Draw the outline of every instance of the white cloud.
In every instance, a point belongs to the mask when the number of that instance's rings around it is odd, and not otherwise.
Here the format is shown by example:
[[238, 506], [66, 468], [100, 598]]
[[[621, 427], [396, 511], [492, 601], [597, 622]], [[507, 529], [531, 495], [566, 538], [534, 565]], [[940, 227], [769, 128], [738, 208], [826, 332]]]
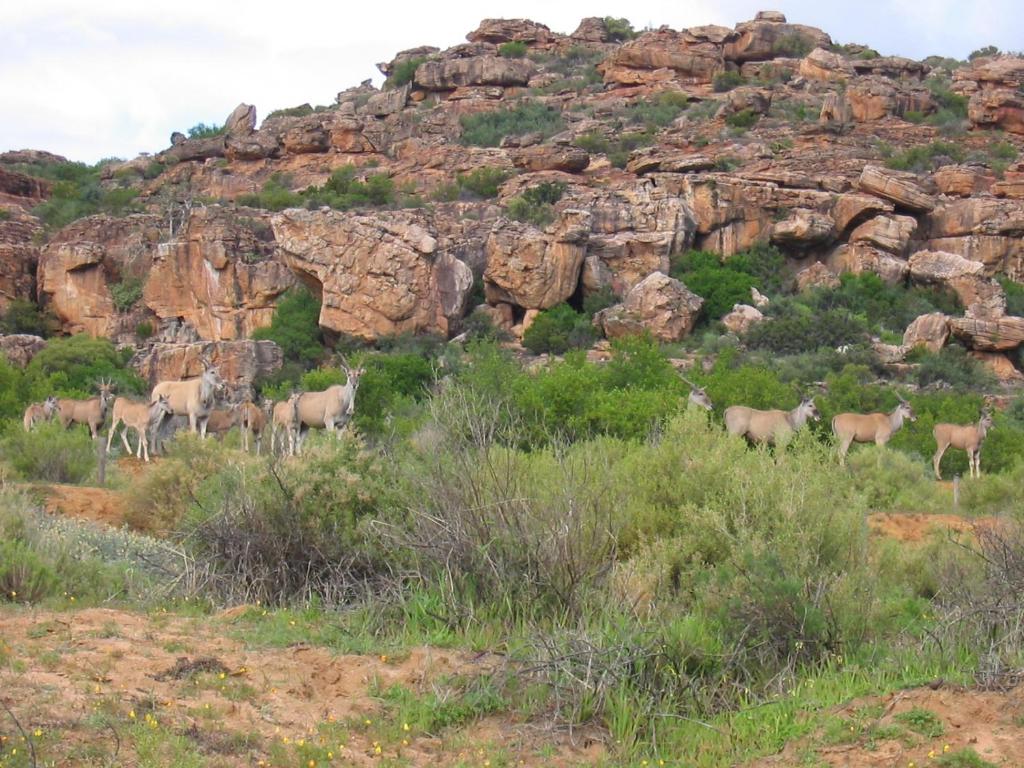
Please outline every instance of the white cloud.
[[[458, 43], [482, 18], [514, 15], [538, 20], [561, 32], [571, 32], [583, 16], [626, 16], [638, 27], [666, 24], [676, 28], [705, 23], [731, 24], [751, 17], [764, 2], [744, 0], [693, 1], [638, 0], [634, 2], [529, 0], [434, 3], [401, 1], [388, 4], [319, 2], [290, 5], [274, 0], [243, 2], [180, 0], [167, 4], [140, 3], [136, 0], [39, 0], [0, 7], [0, 148], [43, 148], [83, 160], [158, 151], [167, 145], [170, 132], [201, 122], [219, 122], [240, 102], [255, 103], [260, 113], [305, 102], [331, 103], [337, 91], [371, 77], [381, 82], [374, 63], [390, 59], [399, 50], [425, 44], [445, 47]], [[841, 40], [871, 43], [884, 52], [921, 56], [937, 52], [960, 56], [986, 43], [1019, 48], [1024, 26], [1013, 0], [983, 0], [970, 4], [952, 0], [935, 0], [927, 6], [887, 0], [840, 5], [809, 0], [785, 0], [773, 4], [793, 20], [819, 25]]]

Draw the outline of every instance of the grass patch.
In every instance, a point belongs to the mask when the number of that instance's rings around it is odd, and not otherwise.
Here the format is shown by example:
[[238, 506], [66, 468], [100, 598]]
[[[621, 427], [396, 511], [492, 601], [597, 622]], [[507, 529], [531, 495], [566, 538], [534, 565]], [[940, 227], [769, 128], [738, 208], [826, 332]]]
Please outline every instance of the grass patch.
[[510, 109], [492, 111], [462, 116], [460, 120], [462, 129], [461, 142], [466, 145], [486, 147], [497, 147], [503, 138], [510, 136], [521, 136], [528, 133], [538, 133], [545, 139], [565, 129], [565, 124], [560, 113], [540, 103], [525, 101]]

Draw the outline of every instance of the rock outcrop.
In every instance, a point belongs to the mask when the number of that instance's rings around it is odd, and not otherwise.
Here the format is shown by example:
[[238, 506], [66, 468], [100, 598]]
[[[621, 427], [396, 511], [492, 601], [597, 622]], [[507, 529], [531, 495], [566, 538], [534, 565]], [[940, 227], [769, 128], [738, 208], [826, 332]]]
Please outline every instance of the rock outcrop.
[[660, 272], [655, 272], [633, 287], [626, 295], [623, 302], [602, 310], [595, 315], [594, 322], [609, 339], [648, 332], [656, 339], [667, 342], [679, 341], [687, 336], [693, 329], [704, 300], [692, 292], [681, 282]]
[[0, 358], [4, 358], [12, 365], [23, 368], [31, 361], [34, 356], [46, 346], [46, 341], [41, 337], [29, 334], [11, 334], [7, 335], [0, 335]]
[[137, 352], [129, 364], [151, 387], [161, 381], [191, 378], [201, 375], [203, 370], [203, 361], [207, 360], [217, 367], [219, 373], [229, 387], [228, 400], [238, 401], [245, 396], [253, 396], [252, 384], [255, 379], [270, 376], [281, 367], [283, 360], [282, 350], [273, 341], [235, 341], [182, 343], [153, 342]]

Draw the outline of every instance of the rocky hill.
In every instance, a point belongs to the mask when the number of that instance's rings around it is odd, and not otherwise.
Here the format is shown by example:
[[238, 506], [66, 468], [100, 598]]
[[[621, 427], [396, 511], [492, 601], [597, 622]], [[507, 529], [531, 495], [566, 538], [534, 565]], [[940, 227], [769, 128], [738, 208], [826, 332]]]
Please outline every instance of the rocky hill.
[[[404, 50], [378, 68], [388, 78], [380, 91], [368, 83], [340, 92], [334, 105], [278, 110], [259, 122], [255, 106], [240, 104], [219, 131], [176, 132], [163, 152], [95, 168], [99, 215], [46, 218], [47, 205], [66, 200], [68, 181], [46, 174], [63, 159], [26, 150], [0, 155], [0, 312], [15, 298], [37, 302], [57, 316], [63, 333], [84, 332], [140, 347], [138, 368], [187, 374], [201, 350], [227, 362], [241, 380], [281, 364], [272, 344], [247, 341], [253, 330], [268, 325], [278, 301], [291, 286], [302, 283], [322, 299], [320, 326], [329, 334], [372, 342], [402, 333], [457, 335], [469, 313], [482, 313], [519, 336], [541, 310], [609, 291], [617, 302], [594, 320], [607, 336], [647, 329], [666, 342], [690, 333], [702, 300], [669, 274], [674, 256], [694, 248], [728, 257], [759, 244], [773, 244], [786, 256], [786, 272], [800, 287], [833, 283], [842, 272], [874, 272], [891, 283], [940, 284], [957, 293], [965, 313], [915, 321], [901, 345], [878, 345], [886, 360], [899, 360], [919, 340], [940, 348], [950, 333], [1006, 377], [1019, 376], [1008, 354], [1024, 343], [1024, 318], [1009, 314], [1000, 278], [1024, 281], [1024, 164], [1016, 161], [1024, 140], [1024, 57], [1000, 55], [921, 61], [882, 55], [863, 45], [838, 45], [828, 33], [767, 11], [737, 25], [634, 31], [621, 20], [588, 18], [569, 36], [528, 20], [485, 20], [458, 47]], [[761, 312], [746, 306], [733, 323], [756, 322]], [[140, 327], [160, 331], [144, 343]]]

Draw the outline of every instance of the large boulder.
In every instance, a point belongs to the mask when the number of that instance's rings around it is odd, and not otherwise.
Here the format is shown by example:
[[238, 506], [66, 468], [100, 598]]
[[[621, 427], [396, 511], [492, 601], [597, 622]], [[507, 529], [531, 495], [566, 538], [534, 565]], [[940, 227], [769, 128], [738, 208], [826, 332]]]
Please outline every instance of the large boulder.
[[1020, 317], [1004, 316], [992, 319], [965, 316], [950, 319], [950, 328], [954, 336], [960, 339], [972, 349], [984, 351], [1003, 351], [1015, 349], [1024, 343], [1024, 318]]
[[967, 316], [978, 318], [999, 318], [1005, 313], [1005, 296], [999, 284], [986, 276], [984, 264], [966, 259], [956, 254], [937, 251], [918, 251], [909, 258], [910, 275], [915, 281], [944, 285], [953, 290], [967, 309]]
[[417, 87], [430, 91], [448, 91], [467, 86], [526, 86], [536, 70], [535, 65], [528, 59], [507, 58], [494, 55], [480, 55], [461, 58], [442, 59], [424, 62], [416, 70], [414, 82]]
[[728, 61], [742, 62], [775, 59], [781, 57], [799, 56], [802, 52], [819, 47], [828, 47], [832, 42], [830, 36], [818, 28], [797, 24], [791, 24], [778, 20], [778, 16], [770, 15], [765, 17], [760, 16], [754, 20], [736, 24], [736, 38], [726, 43], [725, 56]]
[[835, 230], [835, 222], [829, 215], [806, 209], [797, 209], [790, 212], [789, 216], [773, 225], [770, 236], [771, 242], [785, 248], [801, 250], [821, 246], [828, 242], [833, 238]]
[[42, 234], [42, 227], [34, 217], [21, 213], [15, 209], [4, 218], [0, 218], [0, 313], [4, 312], [11, 300], [33, 300], [35, 296], [36, 273], [40, 250], [38, 239]]
[[589, 153], [579, 147], [543, 145], [525, 147], [514, 150], [511, 154], [512, 161], [515, 166], [528, 172], [559, 171], [569, 173], [579, 173], [586, 169], [590, 161]]
[[833, 204], [831, 214], [835, 222], [837, 233], [841, 234], [876, 215], [893, 212], [894, 208], [892, 203], [872, 195], [856, 193], [844, 193], [837, 196]]
[[898, 284], [906, 277], [908, 270], [907, 261], [863, 242], [840, 245], [829, 257], [828, 265], [834, 272], [860, 274], [867, 272], [876, 274], [889, 284]]
[[291, 209], [272, 216], [272, 224], [280, 258], [306, 283], [322, 295], [320, 325], [326, 330], [370, 341], [403, 333], [434, 333], [446, 335], [460, 322], [472, 283], [472, 269], [456, 257], [439, 253], [437, 238], [414, 214], [395, 212], [348, 214], [335, 211], [310, 211]]
[[799, 73], [802, 77], [812, 80], [829, 82], [848, 81], [855, 78], [856, 74], [852, 66], [844, 57], [819, 47], [810, 52], [801, 62], [799, 68]]
[[621, 85], [651, 84], [673, 80], [708, 83], [725, 67], [723, 52], [725, 42], [736, 36], [733, 31], [723, 27], [704, 27], [678, 31], [664, 27], [644, 33], [619, 47], [597, 67], [606, 82]]
[[483, 19], [477, 29], [465, 36], [470, 42], [499, 44], [512, 41], [523, 42], [530, 44], [547, 44], [554, 40], [555, 36], [547, 26], [527, 19]]
[[903, 346], [909, 349], [921, 346], [934, 353], [939, 352], [945, 344], [949, 336], [949, 317], [940, 312], [936, 312], [917, 316], [906, 329], [903, 338]]
[[903, 255], [906, 251], [910, 240], [917, 228], [917, 220], [910, 216], [884, 215], [870, 219], [854, 229], [850, 234], [849, 242], [863, 242], [897, 255]]
[[5, 359], [12, 365], [23, 368], [30, 362], [32, 358], [46, 346], [46, 341], [41, 337], [29, 334], [12, 334], [8, 335], [0, 335], [0, 358]]
[[627, 171], [639, 175], [654, 173], [693, 173], [714, 169], [715, 161], [707, 155], [700, 154], [685, 150], [669, 148], [662, 145], [640, 148], [631, 152], [626, 167]]
[[228, 117], [224, 124], [225, 133], [230, 137], [244, 137], [254, 132], [257, 119], [257, 114], [254, 106], [242, 103], [237, 106]]
[[753, 326], [763, 321], [764, 317], [763, 313], [757, 308], [753, 306], [745, 304], [735, 304], [732, 310], [723, 317], [721, 321], [726, 328], [731, 332], [737, 335], [742, 335], [749, 331]]
[[798, 271], [795, 277], [797, 288], [800, 292], [816, 288], [834, 288], [839, 286], [840, 282], [836, 273], [823, 263], [817, 261]]
[[914, 212], [924, 213], [933, 210], [936, 204], [935, 199], [920, 188], [913, 174], [893, 171], [876, 166], [866, 165], [857, 182], [858, 189], [890, 201], [898, 207]]
[[997, 129], [1017, 134], [1024, 134], [1024, 95], [1020, 91], [1002, 88], [980, 90], [971, 96], [968, 106], [968, 116], [974, 126], [985, 129]]
[[870, 122], [893, 116], [901, 117], [910, 112], [928, 113], [934, 109], [934, 101], [928, 89], [919, 86], [913, 87], [898, 84], [887, 78], [877, 77], [859, 78], [845, 89], [845, 98], [853, 120], [859, 122]]
[[946, 165], [939, 168], [932, 174], [932, 178], [940, 192], [948, 196], [965, 198], [989, 192], [995, 180], [994, 176], [983, 166], [962, 165]]
[[609, 339], [648, 332], [656, 339], [667, 342], [674, 342], [683, 339], [692, 331], [703, 303], [703, 299], [689, 290], [683, 283], [660, 272], [655, 272], [633, 287], [626, 295], [623, 302], [602, 310], [595, 315], [594, 322]]
[[532, 225], [519, 222], [503, 221], [494, 228], [487, 240], [485, 248], [487, 265], [484, 275], [485, 295], [489, 303], [507, 303], [528, 309], [547, 309], [567, 299], [576, 291], [591, 229], [591, 213], [581, 210], [570, 209], [562, 212], [554, 223], [542, 230]]

